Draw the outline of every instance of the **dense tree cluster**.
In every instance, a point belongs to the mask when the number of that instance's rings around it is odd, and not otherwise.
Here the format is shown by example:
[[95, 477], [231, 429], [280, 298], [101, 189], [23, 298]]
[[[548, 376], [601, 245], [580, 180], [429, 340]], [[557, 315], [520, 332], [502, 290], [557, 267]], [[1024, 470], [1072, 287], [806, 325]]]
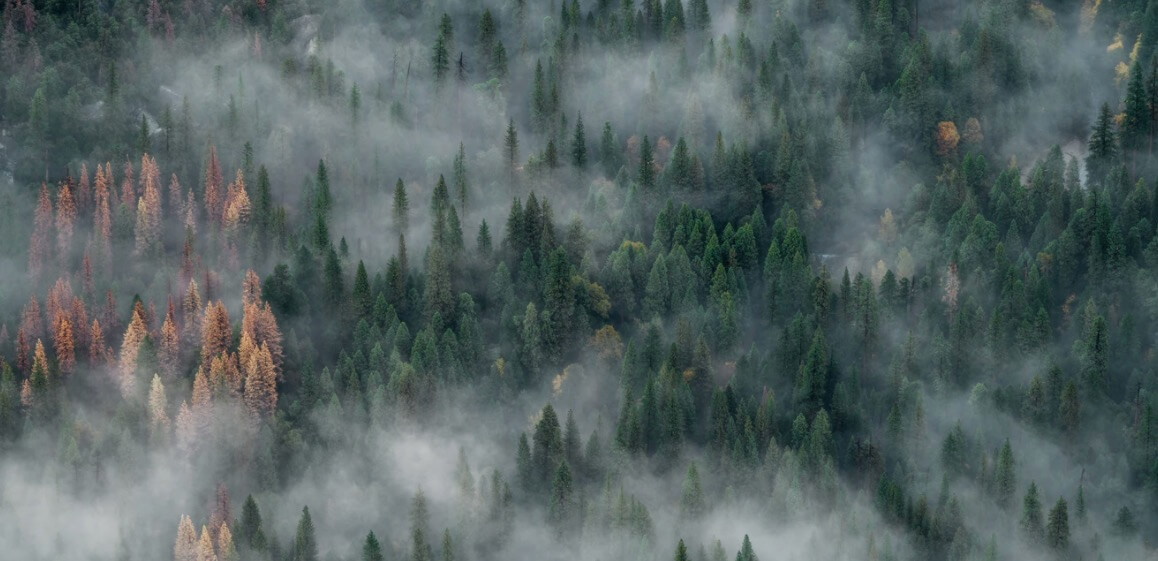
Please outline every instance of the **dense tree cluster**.
[[[0, 454], [47, 465], [54, 496], [91, 497], [112, 479], [165, 471], [167, 485], [184, 485], [161, 529], [121, 522], [116, 558], [188, 561], [443, 560], [515, 557], [549, 539], [551, 558], [622, 557], [754, 561], [790, 548], [797, 557], [948, 560], [1141, 558], [1153, 553], [1158, 527], [1158, 417], [1153, 334], [1158, 327], [1158, 1], [1072, 3], [992, 0], [955, 6], [906, 0], [821, 1], [647, 0], [484, 3], [463, 8], [392, 0], [339, 3], [282, 0], [6, 1], [0, 43], [3, 183], [0, 310]], [[436, 451], [454, 480], [404, 490], [410, 516], [368, 516], [356, 530], [335, 524], [333, 503], [287, 504], [334, 457], [350, 458], [350, 486], [381, 482], [382, 443], [473, 416], [500, 445], [485, 455], [472, 447]], [[776, 533], [712, 536], [738, 515], [834, 535], [812, 545]], [[1069, 37], [1101, 74], [1058, 77], [1050, 66]], [[363, 34], [406, 38], [365, 64], [342, 52]], [[1097, 78], [1096, 101], [1056, 102]], [[229, 488], [247, 495], [239, 513], [231, 507]]]

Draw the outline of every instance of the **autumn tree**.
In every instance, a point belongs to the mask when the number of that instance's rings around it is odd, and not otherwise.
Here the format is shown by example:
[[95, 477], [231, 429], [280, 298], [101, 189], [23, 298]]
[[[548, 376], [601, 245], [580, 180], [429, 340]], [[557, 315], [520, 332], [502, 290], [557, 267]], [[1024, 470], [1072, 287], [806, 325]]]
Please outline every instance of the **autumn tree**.
[[202, 343], [201, 352], [201, 363], [209, 363], [212, 359], [220, 354], [227, 352], [232, 338], [232, 330], [227, 312], [223, 303], [219, 301], [208, 305], [205, 309], [201, 327], [202, 327], [201, 339]]
[[75, 348], [75, 341], [71, 322], [68, 317], [61, 315], [57, 320], [53, 340], [57, 363], [58, 368], [62, 374], [67, 374], [72, 373], [76, 365]]
[[246, 374], [244, 388], [244, 400], [248, 411], [254, 419], [259, 421], [269, 418], [276, 408], [278, 398], [276, 384], [276, 375], [268, 347], [263, 344], [251, 357], [246, 369]]
[[138, 354], [147, 334], [147, 329], [143, 318], [138, 311], [134, 310], [132, 314], [132, 318], [123, 338], [119, 358], [118, 370], [120, 386], [123, 397], [128, 398], [132, 395], [135, 389], [135, 376]]
[[197, 556], [197, 535], [191, 519], [188, 515], [183, 515], [179, 522], [176, 539], [174, 547], [174, 561], [198, 561]]
[[222, 173], [215, 146], [211, 145], [209, 149], [209, 154], [205, 174], [204, 203], [208, 219], [211, 224], [218, 224], [223, 216], [224, 194], [222, 190], [224, 186]]
[[60, 185], [57, 196], [56, 213], [57, 247], [58, 256], [63, 260], [67, 258], [71, 252], [74, 227], [78, 212], [76, 203], [70, 187], [70, 182], [65, 182]]
[[53, 220], [53, 212], [51, 199], [46, 185], [42, 183], [33, 221], [33, 230], [30, 238], [29, 253], [29, 272], [34, 278], [39, 276], [44, 266], [50, 257], [51, 253], [50, 236]]

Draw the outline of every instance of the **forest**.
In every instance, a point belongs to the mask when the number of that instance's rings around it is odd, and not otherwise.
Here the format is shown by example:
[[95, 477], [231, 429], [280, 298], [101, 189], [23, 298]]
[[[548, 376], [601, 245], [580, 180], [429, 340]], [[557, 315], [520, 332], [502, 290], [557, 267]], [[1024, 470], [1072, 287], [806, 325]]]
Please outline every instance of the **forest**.
[[0, 559], [106, 561], [491, 561], [500, 559], [686, 561], [1158, 561], [1158, 0], [0, 0]]

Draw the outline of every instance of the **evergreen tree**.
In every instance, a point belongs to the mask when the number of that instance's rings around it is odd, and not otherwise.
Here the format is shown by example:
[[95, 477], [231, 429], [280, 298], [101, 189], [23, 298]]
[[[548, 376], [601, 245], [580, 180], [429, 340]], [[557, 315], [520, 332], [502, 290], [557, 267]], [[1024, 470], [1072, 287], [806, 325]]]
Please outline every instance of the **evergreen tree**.
[[646, 193], [654, 193], [656, 186], [656, 178], [655, 163], [652, 154], [652, 149], [649, 138], [645, 135], [640, 146], [640, 161], [637, 179], [641, 189]]
[[367, 536], [362, 549], [362, 561], [384, 561], [385, 558], [383, 554], [381, 546], [373, 531], [370, 531]]
[[1059, 551], [1066, 551], [1069, 547], [1069, 538], [1070, 534], [1068, 516], [1068, 509], [1067, 504], [1064, 498], [1059, 498], [1056, 504], [1050, 511], [1048, 516], [1047, 531], [1047, 545], [1052, 548]]
[[308, 507], [304, 507], [298, 523], [294, 541], [292, 557], [293, 561], [316, 561], [318, 558], [318, 547], [316, 539], [314, 526], [309, 512]]
[[1022, 514], [1020, 524], [1022, 529], [1033, 543], [1042, 543], [1045, 539], [1045, 533], [1043, 523], [1042, 507], [1035, 482], [1031, 482], [1027, 492], [1023, 500]]
[[1087, 170], [1087, 175], [1091, 183], [1100, 184], [1112, 165], [1117, 155], [1117, 139], [1114, 130], [1114, 118], [1108, 103], [1104, 103], [1100, 109], [1098, 118], [1088, 143]]
[[585, 168], [587, 163], [587, 149], [581, 113], [577, 118], [575, 130], [571, 145], [572, 165], [581, 169]]

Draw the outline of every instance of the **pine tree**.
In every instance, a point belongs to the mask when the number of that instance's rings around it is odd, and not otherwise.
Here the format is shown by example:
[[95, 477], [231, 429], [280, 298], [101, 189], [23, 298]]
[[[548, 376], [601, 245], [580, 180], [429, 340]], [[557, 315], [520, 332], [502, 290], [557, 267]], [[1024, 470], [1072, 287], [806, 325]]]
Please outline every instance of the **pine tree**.
[[201, 323], [202, 328], [201, 339], [202, 343], [201, 350], [201, 362], [207, 364], [215, 357], [228, 351], [232, 337], [232, 329], [228, 314], [222, 301], [207, 305], [204, 312], [204, 318]]
[[240, 541], [244, 546], [254, 550], [264, 550], [265, 542], [264, 532], [262, 528], [262, 520], [259, 508], [256, 502], [250, 494], [243, 503], [241, 517], [238, 528]]
[[504, 139], [505, 157], [511, 180], [513, 183], [519, 155], [519, 144], [517, 132], [514, 125], [512, 118], [509, 122]]
[[203, 525], [201, 532], [197, 548], [196, 561], [218, 561], [216, 556], [214, 544], [210, 533], [207, 527]]
[[577, 168], [582, 169], [586, 167], [587, 163], [587, 148], [583, 124], [582, 115], [578, 114], [574, 135], [571, 144], [572, 165]]
[[449, 72], [450, 60], [449, 44], [450, 40], [445, 31], [440, 31], [432, 48], [431, 63], [432, 74], [435, 80], [436, 88], [440, 88], [445, 84], [446, 78]]
[[460, 143], [459, 151], [454, 160], [453, 171], [453, 179], [457, 201], [459, 204], [459, 214], [464, 217], [466, 216], [466, 205], [469, 189], [467, 172], [465, 162], [464, 144]]
[[197, 538], [196, 531], [190, 518], [188, 515], [184, 515], [180, 518], [174, 549], [174, 561], [197, 561]]
[[1005, 509], [1009, 507], [1016, 489], [1015, 462], [1011, 445], [1007, 437], [998, 455], [995, 476], [995, 488], [998, 505]]
[[302, 514], [299, 520], [293, 544], [292, 557], [292, 561], [317, 561], [318, 557], [318, 547], [316, 539], [314, 526], [307, 506], [303, 508]]
[[263, 343], [258, 351], [254, 353], [246, 367], [246, 374], [244, 388], [244, 399], [246, 407], [252, 418], [262, 420], [269, 418], [276, 409], [278, 396], [276, 387], [277, 377], [268, 347]]
[[1111, 167], [1117, 155], [1117, 140], [1114, 130], [1114, 121], [1113, 114], [1108, 103], [1104, 103], [1100, 109], [1098, 119], [1088, 143], [1087, 170], [1087, 176], [1092, 184], [1100, 184]]
[[656, 186], [656, 166], [652, 154], [652, 149], [649, 138], [645, 135], [640, 146], [640, 161], [637, 179], [641, 189], [646, 193], [654, 193]]
[[687, 551], [684, 541], [680, 539], [677, 544], [676, 552], [674, 557], [675, 561], [691, 561]]
[[362, 561], [384, 561], [384, 557], [381, 546], [373, 531], [370, 531], [367, 536], [362, 549]]
[[209, 149], [209, 155], [205, 175], [204, 199], [207, 217], [211, 224], [217, 224], [221, 220], [224, 202], [224, 194], [221, 190], [224, 186], [222, 173], [215, 146], [211, 145]]
[[1042, 508], [1035, 481], [1031, 483], [1023, 501], [1022, 515], [1020, 523], [1022, 529], [1033, 543], [1041, 543], [1045, 540], [1045, 535], [1042, 516]]
[[127, 398], [132, 395], [135, 388], [135, 375], [139, 350], [147, 334], [147, 330], [143, 319], [138, 311], [134, 310], [132, 319], [122, 340], [118, 366], [120, 386], [123, 396]]
[[400, 235], [404, 235], [408, 232], [409, 222], [409, 203], [406, 189], [400, 177], [396, 183], [393, 196], [393, 211], [392, 209], [395, 231]]
[[705, 513], [706, 507], [698, 471], [695, 463], [693, 461], [688, 469], [683, 483], [680, 504], [680, 511], [682, 516], [692, 519], [696, 519]]
[[168, 431], [169, 423], [169, 419], [166, 412], [167, 406], [167, 401], [165, 393], [165, 388], [159, 375], [154, 374], [150, 387], [150, 391], [148, 401], [148, 410], [150, 422], [150, 427], [154, 435], [164, 434]]
[[1066, 551], [1069, 547], [1069, 538], [1070, 534], [1068, 516], [1068, 509], [1067, 504], [1064, 498], [1059, 498], [1056, 504], [1050, 511], [1048, 517], [1046, 542], [1048, 546], [1058, 551]]
[[1124, 118], [1121, 125], [1121, 144], [1124, 152], [1134, 152], [1146, 149], [1149, 130], [1149, 109], [1147, 105], [1141, 61], [1137, 59], [1131, 66], [1129, 79], [1124, 103], [1125, 107]]

